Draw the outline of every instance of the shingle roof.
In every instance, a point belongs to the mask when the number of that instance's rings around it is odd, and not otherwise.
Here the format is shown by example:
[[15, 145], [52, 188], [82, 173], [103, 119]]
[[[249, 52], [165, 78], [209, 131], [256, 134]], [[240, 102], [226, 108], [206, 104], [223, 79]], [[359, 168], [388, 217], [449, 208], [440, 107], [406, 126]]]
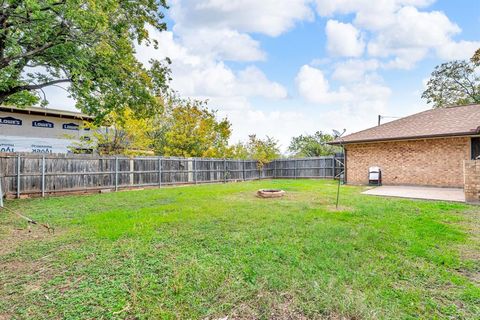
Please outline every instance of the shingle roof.
[[[342, 138], [344, 144], [353, 143], [395, 140], [427, 138], [449, 136], [460, 136], [480, 134], [480, 104], [460, 106], [432, 109], [409, 116], [371, 128], [348, 135]], [[336, 140], [331, 144], [337, 144], [341, 141]]]
[[5, 112], [19, 113], [28, 114], [42, 115], [49, 116], [66, 118], [77, 119], [90, 120], [94, 118], [90, 116], [79, 112], [65, 110], [45, 108], [35, 107], [30, 107], [20, 108], [12, 106], [0, 105], [0, 111]]

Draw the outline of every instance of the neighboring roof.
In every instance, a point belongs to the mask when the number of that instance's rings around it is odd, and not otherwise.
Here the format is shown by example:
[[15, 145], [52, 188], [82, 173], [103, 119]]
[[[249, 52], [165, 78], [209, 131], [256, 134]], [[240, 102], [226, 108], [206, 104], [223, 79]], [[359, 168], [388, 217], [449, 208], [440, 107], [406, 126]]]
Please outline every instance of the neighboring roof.
[[[452, 136], [464, 136], [480, 134], [480, 104], [471, 105], [448, 107], [444, 108], [432, 109], [409, 116], [368, 129], [351, 134], [346, 136], [341, 139], [344, 144], [353, 143], [396, 140], [415, 139]], [[338, 139], [330, 144], [338, 144], [342, 141]]]
[[90, 120], [94, 118], [90, 116], [79, 112], [47, 108], [33, 107], [20, 108], [9, 106], [0, 106], [0, 111], [5, 112], [17, 113], [24, 114], [41, 115], [48, 116], [63, 118], [75, 119], [86, 120]]

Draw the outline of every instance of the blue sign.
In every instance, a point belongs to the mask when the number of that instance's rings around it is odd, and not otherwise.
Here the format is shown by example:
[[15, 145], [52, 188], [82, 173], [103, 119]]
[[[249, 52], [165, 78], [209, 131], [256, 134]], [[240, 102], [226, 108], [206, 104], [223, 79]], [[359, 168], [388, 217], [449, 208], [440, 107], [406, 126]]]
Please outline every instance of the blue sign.
[[21, 126], [22, 124], [22, 120], [11, 117], [1, 117], [0, 120], [0, 124], [13, 125]]
[[33, 127], [48, 128], [54, 128], [54, 124], [52, 122], [44, 121], [46, 120], [42, 120], [38, 121], [33, 121], [32, 124]]
[[66, 130], [77, 130], [78, 132], [79, 128], [79, 125], [74, 123], [67, 123], [62, 125], [62, 128]]

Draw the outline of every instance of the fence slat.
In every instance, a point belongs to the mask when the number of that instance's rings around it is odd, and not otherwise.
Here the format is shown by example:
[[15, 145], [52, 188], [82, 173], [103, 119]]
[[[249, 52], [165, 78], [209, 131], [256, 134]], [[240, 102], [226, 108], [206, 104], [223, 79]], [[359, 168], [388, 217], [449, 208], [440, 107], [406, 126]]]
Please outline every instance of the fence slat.
[[20, 198], [21, 190], [21, 157], [20, 153], [17, 157], [17, 198]]
[[43, 156], [42, 159], [41, 177], [41, 189], [42, 197], [45, 197], [45, 156]]

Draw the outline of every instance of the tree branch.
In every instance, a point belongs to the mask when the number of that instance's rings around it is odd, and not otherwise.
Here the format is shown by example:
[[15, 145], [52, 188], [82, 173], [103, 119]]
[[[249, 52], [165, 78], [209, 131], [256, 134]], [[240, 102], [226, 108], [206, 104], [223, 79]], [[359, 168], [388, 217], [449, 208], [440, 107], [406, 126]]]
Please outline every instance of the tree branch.
[[29, 91], [38, 90], [48, 86], [55, 85], [61, 83], [65, 83], [70, 82], [73, 80], [71, 79], [58, 79], [39, 84], [25, 85], [13, 87], [7, 90], [0, 92], [0, 104], [1, 104], [10, 96], [19, 92], [24, 91]]
[[474, 94], [472, 94], [468, 88], [462, 83], [456, 79], [454, 78], [452, 78], [453, 81], [462, 88], [464, 89], [464, 91], [467, 95], [468, 96], [472, 98], [473, 99], [475, 98]]
[[43, 51], [56, 45], [57, 44], [53, 42], [49, 42], [37, 48], [31, 50], [19, 55], [8, 58], [3, 58], [0, 62], [0, 69], [2, 69], [8, 66], [11, 61], [16, 60], [23, 58], [28, 58]]

